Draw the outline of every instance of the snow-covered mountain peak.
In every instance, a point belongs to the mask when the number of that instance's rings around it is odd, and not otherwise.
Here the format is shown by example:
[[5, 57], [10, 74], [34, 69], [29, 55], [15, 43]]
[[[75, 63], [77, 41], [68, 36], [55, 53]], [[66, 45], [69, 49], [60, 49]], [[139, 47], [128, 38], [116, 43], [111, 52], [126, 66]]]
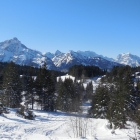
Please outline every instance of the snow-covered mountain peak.
[[18, 38], [15, 37], [11, 40], [19, 42]]
[[11, 44], [16, 44], [14, 43], [18, 44], [22, 44], [21, 43], [15, 36], [13, 39], [7, 40], [3, 42], [3, 43], [7, 44], [6, 43], [10, 45]]
[[84, 56], [83, 56], [80, 54], [72, 50], [71, 50], [67, 53], [65, 54], [70, 57], [71, 57], [71, 61], [73, 59], [83, 59], [84, 60], [85, 59]]
[[68, 53], [72, 53], [70, 54], [76, 53], [72, 50], [69, 50]]
[[58, 50], [55, 52], [55, 56], [61, 54], [62, 52]]
[[78, 51], [76, 52], [83, 56], [88, 57], [93, 57], [100, 56], [95, 53], [96, 52], [90, 51]]
[[124, 53], [117, 55], [120, 56], [124, 56], [122, 57], [129, 56], [132, 54], [129, 52], [125, 53]]
[[8, 62], [12, 61], [17, 64], [24, 65], [30, 65], [39, 66], [46, 61], [48, 66], [46, 66], [50, 69], [55, 69], [55, 70], [57, 69], [54, 65], [51, 59], [50, 59], [46, 56], [44, 56], [41, 52], [34, 50], [28, 48], [20, 42], [17, 38], [12, 38], [14, 39], [7, 40], [3, 42], [0, 43], [0, 61], [3, 62]]
[[15, 36], [15, 38], [8, 40], [5, 41], [0, 43], [0, 50], [3, 51], [1, 50], [6, 51], [7, 50], [9, 52], [18, 52], [24, 49], [28, 49], [27, 48], [25, 45], [21, 44], [21, 43]]
[[131, 53], [129, 52], [127, 52], [126, 55], [131, 55]]
[[118, 59], [125, 59], [123, 58], [131, 59], [131, 58], [135, 59], [139, 59], [140, 57], [137, 56], [132, 54], [129, 52], [127, 53], [123, 53], [118, 55], [117, 58]]
[[139, 57], [128, 52], [129, 53], [123, 53], [118, 55], [115, 61], [116, 62], [120, 63], [121, 64], [129, 65], [133, 67], [138, 66], [140, 66], [140, 57]]

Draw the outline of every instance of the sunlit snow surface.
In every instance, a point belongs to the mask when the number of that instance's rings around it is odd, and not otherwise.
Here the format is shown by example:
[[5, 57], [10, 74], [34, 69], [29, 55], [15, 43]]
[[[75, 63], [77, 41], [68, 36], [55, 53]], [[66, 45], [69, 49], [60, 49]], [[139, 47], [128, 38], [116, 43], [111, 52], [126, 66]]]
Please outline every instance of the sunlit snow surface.
[[0, 140], [63, 140], [72, 139], [79, 140], [77, 139], [97, 140], [126, 140], [128, 139], [127, 132], [126, 130], [115, 130], [115, 134], [110, 133], [112, 130], [108, 128], [108, 121], [103, 119], [91, 119], [91, 117], [88, 121], [88, 125], [87, 130], [88, 130], [86, 138], [74, 138], [73, 132], [72, 131], [72, 127], [70, 130], [70, 120], [74, 118], [74, 116], [66, 113], [60, 112], [51, 113], [42, 111], [34, 111], [36, 118], [35, 120], [26, 120], [17, 116], [16, 117], [15, 110], [11, 110], [11, 113], [3, 116], [1, 114], [0, 119]]

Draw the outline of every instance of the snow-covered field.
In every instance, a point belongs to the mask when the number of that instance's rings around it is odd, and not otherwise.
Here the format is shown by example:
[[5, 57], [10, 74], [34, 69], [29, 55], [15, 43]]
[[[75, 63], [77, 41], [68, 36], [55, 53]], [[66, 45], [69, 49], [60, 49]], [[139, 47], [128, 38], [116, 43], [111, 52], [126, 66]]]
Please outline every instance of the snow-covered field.
[[[11, 110], [10, 114], [8, 114], [0, 115], [0, 140], [67, 140], [71, 139], [76, 140], [82, 139], [93, 140], [126, 140], [130, 138], [127, 135], [127, 131], [117, 129], [114, 134], [112, 134], [112, 130], [108, 128], [108, 121], [103, 119], [91, 119], [93, 118], [87, 119], [83, 119], [87, 124], [86, 133], [86, 137], [81, 137], [75, 138], [74, 135], [71, 123], [72, 120], [75, 120], [75, 116], [71, 114], [67, 114], [63, 112], [49, 112], [39, 111], [35, 110], [34, 112], [36, 116], [35, 120], [28, 120], [21, 118], [16, 115], [15, 110], [11, 109]], [[86, 110], [86, 105], [85, 108]]]

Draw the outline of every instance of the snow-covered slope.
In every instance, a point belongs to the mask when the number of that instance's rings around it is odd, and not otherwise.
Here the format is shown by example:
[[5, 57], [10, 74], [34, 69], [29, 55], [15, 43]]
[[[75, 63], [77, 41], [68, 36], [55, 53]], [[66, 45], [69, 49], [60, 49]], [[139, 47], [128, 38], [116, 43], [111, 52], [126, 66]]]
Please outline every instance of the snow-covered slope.
[[34, 50], [28, 48], [20, 42], [17, 38], [14, 38], [10, 40], [7, 40], [3, 42], [0, 43], [0, 61], [3, 62], [8, 62], [12, 61], [16, 63], [16, 64], [25, 65], [32, 65], [37, 66], [41, 65], [45, 60], [47, 63], [48, 69], [56, 69], [56, 68], [51, 59], [43, 55], [41, 52]]
[[72, 66], [78, 64], [76, 65], [80, 64], [79, 65], [84, 63], [86, 66], [86, 62], [85, 64], [84, 61], [86, 59], [82, 59], [85, 58], [81, 55], [78, 55], [77, 53], [73, 51], [69, 51], [68, 53], [62, 53], [54, 57], [52, 60], [54, 62], [55, 66], [62, 70], [63, 69], [67, 69], [71, 67]]
[[[67, 114], [63, 112], [51, 112], [41, 111], [35, 110], [33, 111], [36, 116], [35, 120], [27, 120], [16, 115], [16, 109], [9, 109], [11, 110], [10, 114], [8, 114], [0, 115], [0, 140], [84, 140], [82, 139], [89, 140], [125, 140], [129, 139], [128, 133], [130, 135], [134, 135], [134, 133], [130, 134], [129, 133], [134, 131], [133, 127], [132, 130], [128, 129], [124, 130], [123, 128], [122, 130], [116, 129], [114, 133], [112, 133], [112, 129], [109, 129], [109, 125], [107, 120], [103, 119], [83, 118], [82, 117], [78, 118], [71, 114]], [[75, 130], [76, 122], [79, 118], [81, 123], [82, 120], [83, 125], [85, 124], [84, 128], [85, 126], [86, 131], [84, 131], [84, 133], [86, 132], [86, 136], [84, 137], [76, 137], [76, 131], [72, 131]], [[89, 105], [90, 104], [86, 103], [83, 105], [83, 109], [86, 110], [89, 108]]]
[[129, 65], [133, 67], [140, 66], [140, 57], [136, 56], [137, 55], [133, 55], [130, 53], [122, 53], [124, 54], [119, 54], [116, 60], [114, 61], [120, 63], [120, 64]]

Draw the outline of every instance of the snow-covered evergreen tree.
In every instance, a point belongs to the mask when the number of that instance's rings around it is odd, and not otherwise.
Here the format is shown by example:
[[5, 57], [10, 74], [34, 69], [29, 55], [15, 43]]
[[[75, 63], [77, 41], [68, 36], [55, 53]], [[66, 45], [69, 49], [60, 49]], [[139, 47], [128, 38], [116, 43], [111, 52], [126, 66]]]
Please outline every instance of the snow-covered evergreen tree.
[[98, 118], [106, 118], [107, 116], [108, 108], [109, 100], [110, 100], [109, 96], [109, 92], [107, 87], [103, 85], [99, 85], [98, 88], [97, 88], [95, 93], [92, 99], [92, 106], [90, 110], [89, 111], [90, 116]]
[[54, 104], [54, 100], [55, 84], [53, 83], [53, 79], [52, 81], [50, 73], [46, 68], [46, 63], [44, 63], [44, 64], [39, 70], [38, 77], [37, 75], [36, 82], [36, 91], [39, 98], [38, 97], [38, 101], [41, 105], [42, 110], [50, 111], [54, 111], [55, 106]]
[[1, 100], [3, 104], [4, 105], [8, 107], [14, 108], [19, 107], [21, 100], [21, 87], [20, 78], [15, 65], [13, 62], [10, 62], [6, 68], [4, 72], [3, 80], [2, 91], [3, 89], [1, 96], [2, 96]]
[[59, 87], [57, 87], [57, 91], [58, 95], [57, 100], [57, 109], [68, 112], [71, 111], [78, 111], [79, 109], [79, 105], [81, 104], [81, 100], [82, 92], [80, 92], [82, 88], [81, 89], [81, 84], [79, 84], [72, 81], [74, 80], [70, 79], [65, 79], [63, 83], [61, 80], [58, 83]]

